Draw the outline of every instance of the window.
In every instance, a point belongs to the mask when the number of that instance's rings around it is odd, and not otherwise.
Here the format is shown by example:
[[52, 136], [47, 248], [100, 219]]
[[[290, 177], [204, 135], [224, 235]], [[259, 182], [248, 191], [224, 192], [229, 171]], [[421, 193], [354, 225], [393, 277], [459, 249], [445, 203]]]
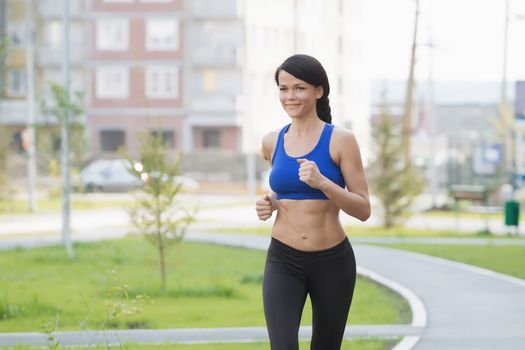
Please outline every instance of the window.
[[58, 20], [51, 20], [46, 26], [46, 41], [49, 46], [50, 47], [56, 49], [61, 48], [62, 42], [63, 31], [62, 26], [62, 22]]
[[216, 92], [217, 88], [217, 76], [216, 71], [211, 69], [206, 69], [203, 74], [204, 82], [204, 91], [208, 93]]
[[204, 148], [220, 148], [220, 130], [210, 129], [208, 129], [203, 131], [203, 142]]
[[128, 70], [126, 67], [101, 67], [96, 69], [96, 96], [99, 98], [127, 98], [128, 96], [129, 83]]
[[158, 51], [176, 50], [179, 45], [179, 39], [178, 20], [174, 19], [152, 19], [146, 21], [146, 41], [145, 45], [147, 50], [160, 50]]
[[[174, 148], [175, 144], [175, 140], [174, 131], [172, 130], [160, 130], [160, 135], [163, 145], [168, 148]], [[151, 136], [156, 138], [159, 134], [159, 130], [152, 130], [151, 132]]]
[[114, 152], [116, 151], [125, 144], [125, 134], [124, 130], [101, 130], [100, 133], [100, 147], [102, 151], [107, 152]]
[[105, 19], [96, 21], [96, 42], [98, 50], [123, 51], [128, 49], [129, 41], [129, 22], [125, 19]]
[[146, 89], [145, 93], [148, 98], [174, 98], [178, 96], [178, 82], [179, 84], [178, 69], [175, 67], [146, 67]]
[[7, 79], [8, 79], [7, 86], [8, 87], [7, 92], [9, 96], [18, 97], [25, 96], [26, 92], [27, 81], [26, 74], [25, 70], [19, 69], [8, 70]]
[[9, 43], [10, 47], [23, 47], [26, 43], [26, 27], [24, 22], [9, 22], [7, 29], [7, 35], [9, 39]]

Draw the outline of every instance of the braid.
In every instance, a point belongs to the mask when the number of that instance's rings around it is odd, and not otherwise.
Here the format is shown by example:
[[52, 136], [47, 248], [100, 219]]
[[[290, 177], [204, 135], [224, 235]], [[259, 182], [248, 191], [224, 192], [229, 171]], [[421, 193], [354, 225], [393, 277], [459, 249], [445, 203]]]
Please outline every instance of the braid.
[[331, 109], [329, 104], [329, 100], [328, 96], [324, 96], [317, 100], [316, 106], [316, 110], [319, 118], [325, 122], [331, 124], [332, 118], [331, 113]]

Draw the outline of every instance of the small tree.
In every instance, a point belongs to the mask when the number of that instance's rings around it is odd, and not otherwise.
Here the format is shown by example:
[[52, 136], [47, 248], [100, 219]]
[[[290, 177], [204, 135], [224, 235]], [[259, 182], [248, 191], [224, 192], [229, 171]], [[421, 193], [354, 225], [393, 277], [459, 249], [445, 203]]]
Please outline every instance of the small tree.
[[160, 272], [162, 288], [166, 290], [166, 254], [169, 249], [182, 240], [189, 225], [194, 219], [195, 209], [192, 213], [177, 203], [178, 195], [182, 189], [182, 184], [175, 181], [180, 173], [181, 155], [173, 163], [169, 162], [162, 139], [162, 133], [160, 132], [155, 135], [141, 135], [141, 143], [138, 149], [138, 164], [126, 155], [132, 172], [136, 176], [138, 181], [143, 181], [144, 183], [140, 190], [136, 191], [134, 205], [129, 209], [132, 225], [158, 250]]
[[407, 215], [407, 210], [412, 203], [414, 198], [422, 192], [424, 187], [424, 180], [417, 170], [413, 166], [410, 161], [405, 161], [403, 155], [402, 128], [394, 125], [389, 111], [385, 102], [379, 122], [373, 126], [373, 139], [377, 149], [377, 157], [370, 167], [370, 172], [372, 180], [371, 185], [372, 190], [381, 204], [383, 211], [383, 218], [384, 226], [389, 229], [395, 225], [397, 220], [403, 216]]
[[[80, 118], [83, 111], [82, 105], [84, 94], [80, 92], [76, 92], [73, 98], [67, 96], [66, 90], [60, 84], [50, 83], [52, 105], [48, 105], [45, 100], [41, 100], [41, 108], [44, 113], [55, 118], [60, 125], [68, 115], [68, 121], [69, 147], [72, 166], [79, 166], [83, 158], [87, 151], [87, 139], [85, 133], [85, 125]], [[39, 157], [46, 165], [49, 174], [55, 177], [59, 177], [61, 173], [53, 170], [60, 162], [60, 150], [57, 146], [61, 136], [60, 128], [47, 125], [41, 125], [36, 129], [37, 139], [37, 148], [39, 152]]]

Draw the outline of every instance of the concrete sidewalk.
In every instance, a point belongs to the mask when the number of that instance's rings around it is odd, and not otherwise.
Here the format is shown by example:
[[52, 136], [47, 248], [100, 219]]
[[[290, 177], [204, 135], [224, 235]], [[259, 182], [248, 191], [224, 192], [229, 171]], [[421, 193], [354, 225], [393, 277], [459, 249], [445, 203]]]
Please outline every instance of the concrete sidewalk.
[[[258, 220], [255, 211], [254, 203], [258, 197], [243, 196], [238, 199], [225, 197], [218, 197], [185, 199], [189, 207], [193, 208], [197, 203], [201, 203], [202, 207], [197, 214], [197, 221], [191, 226], [195, 229], [206, 231], [220, 227], [230, 228], [235, 227], [266, 227], [269, 233], [276, 215], [265, 222]], [[42, 233], [61, 232], [61, 215], [58, 211], [54, 213], [40, 213], [29, 215], [0, 215], [0, 236], [33, 233]], [[114, 208], [77, 211], [72, 211], [71, 226], [73, 231], [85, 231], [89, 229], [94, 231], [107, 229], [109, 227], [126, 227], [130, 225], [129, 215], [124, 209]], [[458, 221], [453, 217], [438, 217], [415, 215], [406, 221], [406, 227], [427, 230], [447, 230], [471, 233], [483, 231], [487, 223], [480, 213], [480, 218], [460, 217]], [[344, 225], [353, 225], [356, 229], [360, 227], [381, 226], [381, 219], [374, 210], [371, 218], [364, 223], [341, 212], [340, 219]], [[488, 224], [490, 231], [496, 234], [505, 234], [507, 231], [501, 219], [489, 219]], [[521, 226], [521, 234], [525, 237], [525, 228]]]
[[[268, 334], [265, 327], [242, 327], [240, 328], [216, 328], [182, 329], [136, 330], [118, 330], [71, 332], [56, 332], [52, 334], [59, 343], [66, 346], [80, 345], [109, 344], [117, 345], [129, 342], [138, 343], [204, 343], [268, 341]], [[404, 336], [416, 336], [421, 333], [421, 329], [407, 325], [363, 325], [361, 326], [348, 326], [345, 331], [345, 338], [367, 337], [386, 338]], [[19, 344], [29, 344], [39, 346], [47, 345], [47, 335], [39, 333], [0, 333], [0, 346], [13, 346]], [[312, 331], [311, 326], [300, 328], [299, 339], [310, 339]]]

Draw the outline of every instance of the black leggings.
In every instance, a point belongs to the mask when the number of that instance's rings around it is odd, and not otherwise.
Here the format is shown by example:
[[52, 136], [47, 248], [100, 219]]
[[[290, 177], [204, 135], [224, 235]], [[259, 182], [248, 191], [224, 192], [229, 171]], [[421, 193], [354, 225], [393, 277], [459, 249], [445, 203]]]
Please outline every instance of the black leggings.
[[313, 328], [311, 344], [311, 350], [340, 350], [342, 340], [353, 295], [356, 277], [356, 264], [353, 250], [347, 237], [337, 245], [328, 249], [310, 252], [298, 250], [272, 237], [267, 256], [263, 284], [263, 298], [266, 321], [272, 350], [298, 350], [298, 333], [301, 317], [307, 294], [309, 294], [311, 299], [313, 315]]

